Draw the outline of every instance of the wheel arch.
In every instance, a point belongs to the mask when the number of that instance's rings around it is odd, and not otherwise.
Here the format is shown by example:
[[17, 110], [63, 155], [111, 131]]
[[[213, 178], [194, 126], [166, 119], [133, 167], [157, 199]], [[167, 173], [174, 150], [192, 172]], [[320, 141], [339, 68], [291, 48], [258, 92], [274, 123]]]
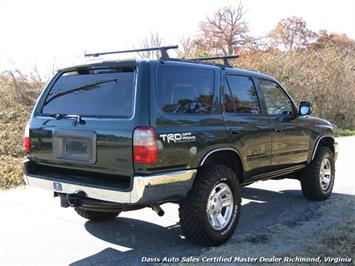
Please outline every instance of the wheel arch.
[[323, 135], [325, 136], [320, 136], [315, 143], [310, 159], [310, 161], [313, 161], [314, 158], [318, 148], [321, 145], [327, 147], [335, 154], [335, 146], [334, 148], [335, 141], [334, 137], [330, 135]]
[[240, 183], [243, 183], [242, 182], [244, 178], [244, 168], [242, 160], [239, 152], [236, 150], [232, 148], [218, 148], [208, 152], [202, 159], [199, 164], [199, 168], [206, 165], [217, 164], [226, 166], [232, 169], [237, 175]]

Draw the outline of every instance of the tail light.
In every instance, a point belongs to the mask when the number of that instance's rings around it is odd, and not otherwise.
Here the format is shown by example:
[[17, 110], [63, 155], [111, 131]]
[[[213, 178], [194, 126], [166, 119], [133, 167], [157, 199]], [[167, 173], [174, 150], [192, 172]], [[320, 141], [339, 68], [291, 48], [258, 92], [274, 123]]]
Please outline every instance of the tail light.
[[27, 124], [25, 129], [24, 138], [24, 149], [26, 153], [30, 153], [31, 146], [30, 142], [29, 129], [29, 124]]
[[152, 164], [157, 162], [157, 143], [156, 138], [155, 131], [153, 128], [149, 127], [139, 127], [134, 130], [133, 139], [133, 151], [134, 163], [145, 164]]

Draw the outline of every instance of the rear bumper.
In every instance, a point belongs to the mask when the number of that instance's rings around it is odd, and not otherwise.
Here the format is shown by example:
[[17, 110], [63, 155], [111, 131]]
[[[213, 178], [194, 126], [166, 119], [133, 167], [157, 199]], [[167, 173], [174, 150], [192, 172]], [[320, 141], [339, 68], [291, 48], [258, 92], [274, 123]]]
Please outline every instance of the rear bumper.
[[66, 194], [72, 194], [81, 191], [85, 193], [88, 198], [112, 202], [121, 204], [142, 205], [156, 204], [162, 202], [172, 200], [177, 200], [185, 197], [192, 186], [195, 175], [197, 170], [194, 169], [190, 170], [175, 171], [146, 176], [133, 176], [133, 183], [130, 190], [123, 190], [104, 188], [91, 186], [84, 183], [80, 183], [66, 182], [65, 179], [60, 179], [56, 177], [46, 176], [39, 176], [30, 174], [25, 171], [24, 180], [27, 185], [54, 191], [55, 192]]

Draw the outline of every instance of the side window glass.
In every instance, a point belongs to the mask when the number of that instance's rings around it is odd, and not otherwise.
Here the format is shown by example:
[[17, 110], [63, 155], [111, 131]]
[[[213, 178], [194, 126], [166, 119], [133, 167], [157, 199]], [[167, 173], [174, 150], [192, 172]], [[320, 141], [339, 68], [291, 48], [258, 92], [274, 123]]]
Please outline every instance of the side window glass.
[[159, 68], [157, 80], [157, 98], [160, 108], [167, 113], [173, 113], [177, 114], [181, 113], [186, 114], [207, 113], [211, 112], [212, 104], [212, 99], [214, 83], [214, 71], [210, 69], [190, 67], [170, 66], [163, 65]]
[[278, 84], [272, 81], [268, 80], [260, 79], [260, 87], [264, 96], [265, 102], [267, 109], [268, 114], [271, 115], [293, 115], [293, 111], [292, 104], [291, 100], [289, 98]]
[[226, 112], [230, 112], [234, 105], [236, 113], [243, 114], [260, 114], [260, 107], [258, 98], [256, 90], [252, 80], [250, 77], [229, 75], [227, 77], [226, 87], [229, 87], [231, 96], [231, 100], [225, 96], [225, 100]]
[[230, 90], [229, 86], [226, 80], [225, 79], [224, 86], [224, 104], [225, 112], [228, 113], [233, 113], [235, 112], [234, 108], [233, 101]]

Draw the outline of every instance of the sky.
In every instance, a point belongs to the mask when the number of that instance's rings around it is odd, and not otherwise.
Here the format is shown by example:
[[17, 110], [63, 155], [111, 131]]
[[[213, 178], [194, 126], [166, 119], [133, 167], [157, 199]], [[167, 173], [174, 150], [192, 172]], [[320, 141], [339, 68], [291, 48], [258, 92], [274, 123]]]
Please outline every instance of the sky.
[[[62, 0], [58, 1], [42, 0], [0, 0], [0, 71], [12, 69], [18, 69], [26, 73], [36, 70], [43, 75], [51, 74], [55, 69], [84, 62], [83, 53], [127, 49], [139, 47], [142, 40], [150, 34], [158, 32], [163, 39], [165, 44], [177, 44], [181, 38], [198, 34], [198, 24], [205, 19], [219, 8], [225, 5], [237, 5], [238, 1], [226, 0], [151, 0], [147, 1], [141, 0], [117, 1], [103, 0], [98, 1], [82, 0]], [[292, 16], [297, 16], [305, 19], [309, 28], [314, 31], [322, 29], [341, 34], [345, 33], [355, 40], [355, 0], [243, 0], [242, 3], [246, 11], [245, 19], [248, 23], [251, 35], [256, 36], [263, 36], [273, 29], [280, 19]]]

